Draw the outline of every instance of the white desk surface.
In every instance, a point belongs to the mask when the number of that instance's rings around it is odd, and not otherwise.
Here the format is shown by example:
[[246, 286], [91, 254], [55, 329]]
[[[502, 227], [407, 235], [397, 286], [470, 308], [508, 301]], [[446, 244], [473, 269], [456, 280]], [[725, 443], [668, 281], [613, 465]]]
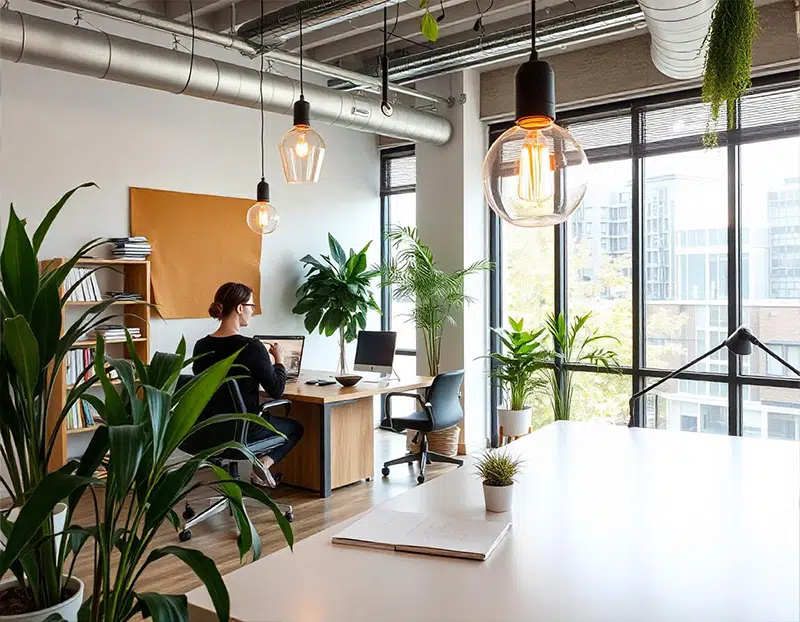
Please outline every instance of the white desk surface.
[[[292, 555], [288, 548], [226, 575], [234, 616], [244, 622], [293, 621], [468, 621], [729, 622], [793, 622], [800, 619], [800, 443], [616, 427], [600, 424], [557, 422], [509, 446], [527, 461], [515, 494], [511, 531], [485, 563], [332, 545], [330, 540], [347, 522], [298, 542]], [[383, 503], [384, 508], [472, 517], [484, 517], [481, 485], [470, 463]], [[190, 602], [211, 609], [210, 601], [203, 588], [188, 593]], [[488, 520], [507, 516], [486, 514]]]

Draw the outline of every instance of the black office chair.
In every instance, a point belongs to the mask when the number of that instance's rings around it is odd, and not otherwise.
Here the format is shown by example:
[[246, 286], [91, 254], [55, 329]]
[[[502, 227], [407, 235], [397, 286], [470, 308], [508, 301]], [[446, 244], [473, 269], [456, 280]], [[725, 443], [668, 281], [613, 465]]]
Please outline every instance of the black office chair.
[[[253, 443], [246, 442], [249, 422], [240, 420], [220, 423], [210, 426], [195, 434], [188, 437], [180, 447], [182, 451], [194, 455], [228, 441], [239, 441], [258, 457], [266, 455], [285, 443], [286, 439], [278, 435]], [[223, 384], [212, 397], [201, 415], [200, 420], [216, 415], [234, 413], [246, 413], [247, 410], [238, 385], [235, 380], [231, 379]], [[181, 543], [190, 540], [192, 536], [191, 528], [203, 521], [229, 508], [227, 499], [220, 496], [208, 498], [209, 507], [197, 513], [187, 500], [183, 514], [184, 521], [179, 536]], [[238, 461], [246, 458], [239, 450], [229, 449], [217, 455], [210, 461], [225, 469], [234, 478], [238, 478]], [[290, 401], [283, 399], [263, 403], [260, 407], [258, 415], [263, 417], [276, 408], [284, 408], [288, 416], [291, 410]], [[278, 503], [277, 505], [289, 522], [294, 520], [292, 505]], [[178, 382], [179, 388], [187, 384], [194, 376], [189, 375], [180, 375]]]
[[[419, 461], [420, 471], [417, 479], [420, 484], [424, 482], [426, 465], [433, 462], [454, 464], [458, 466], [464, 465], [462, 460], [428, 451], [427, 434], [452, 427], [461, 422], [463, 415], [460, 399], [460, 390], [464, 375], [464, 369], [440, 374], [435, 378], [424, 399], [417, 393], [394, 392], [387, 395], [386, 402], [386, 419], [390, 427], [398, 431], [413, 430], [417, 432], [413, 442], [418, 442], [421, 434], [420, 454], [410, 453], [403, 457], [385, 462], [382, 471], [383, 476], [389, 476], [389, 467], [400, 464], [407, 464]], [[399, 396], [414, 398], [420, 403], [422, 410], [403, 417], [391, 417], [391, 399]]]

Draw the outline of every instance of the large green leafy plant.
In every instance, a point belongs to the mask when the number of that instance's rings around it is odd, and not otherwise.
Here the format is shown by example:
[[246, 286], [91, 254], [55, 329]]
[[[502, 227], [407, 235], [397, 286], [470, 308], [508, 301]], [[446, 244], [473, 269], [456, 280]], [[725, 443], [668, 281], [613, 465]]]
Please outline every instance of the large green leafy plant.
[[[13, 504], [0, 514], [0, 527], [7, 542], [0, 556], [0, 576], [12, 571], [28, 612], [57, 605], [72, 594], [66, 593], [75, 560], [89, 538], [94, 538], [96, 567], [93, 594], [82, 609], [80, 620], [116, 622], [144, 613], [158, 620], [187, 620], [186, 598], [137, 593], [134, 586], [143, 568], [166, 555], [176, 555], [195, 570], [211, 591], [221, 619], [227, 619], [227, 593], [212, 562], [196, 551], [175, 547], [153, 550], [144, 557], [154, 534], [167, 518], [178, 524], [172, 507], [198, 485], [191, 478], [217, 452], [236, 445], [228, 443], [198, 456], [175, 470], [167, 469], [166, 458], [185, 438], [210, 422], [197, 422], [200, 412], [228, 373], [232, 360], [222, 361], [177, 391], [175, 381], [186, 362], [183, 342], [177, 354], [156, 354], [149, 365], [139, 359], [129, 340], [130, 360], [105, 358], [103, 339], [98, 339], [95, 367], [85, 370], [90, 377], [69, 390], [61, 412], [50, 412], [59, 381], [58, 373], [71, 346], [108, 317], [101, 317], [111, 302], [93, 304], [66, 330], [62, 325], [62, 307], [77, 284], [63, 292], [64, 279], [80, 258], [105, 241], [93, 239], [62, 265], [46, 263], [40, 271], [37, 255], [50, 227], [75, 189], [67, 193], [47, 214], [31, 237], [11, 206], [0, 262], [0, 452], [7, 477], [2, 479]], [[47, 473], [60, 427], [73, 404], [81, 398], [91, 403], [103, 418], [80, 462], [73, 460], [55, 472]], [[276, 509], [268, 496], [248, 483], [230, 481], [226, 473], [217, 470], [217, 479], [210, 484], [230, 499], [240, 531], [239, 549], [242, 556], [250, 549], [257, 558], [261, 545], [240, 500], [250, 495]], [[75, 508], [85, 492], [90, 491], [96, 516], [93, 524], [84, 527], [72, 524]], [[66, 530], [54, 533], [53, 510], [62, 501], [66, 503]], [[105, 481], [94, 479], [93, 474], [107, 453], [109, 478]], [[113, 367], [119, 374], [123, 390], [118, 394], [105, 373]], [[269, 426], [252, 415], [224, 415], [216, 421], [238, 418]], [[290, 545], [293, 541], [290, 528], [281, 514], [277, 518]], [[99, 382], [102, 386], [103, 398], [86, 392]], [[59, 534], [63, 539], [58, 551], [54, 540]], [[20, 512], [13, 522], [9, 519], [12, 510]], [[97, 488], [105, 488], [105, 495], [97, 495]], [[121, 556], [111, 559], [115, 548]], [[240, 447], [244, 457], [254, 458]]]
[[439, 372], [442, 334], [445, 326], [456, 324], [452, 314], [474, 300], [464, 293], [464, 281], [467, 276], [490, 269], [493, 263], [483, 260], [474, 263], [467, 268], [448, 273], [438, 268], [430, 248], [422, 242], [414, 228], [394, 226], [385, 234], [394, 249], [394, 258], [382, 268], [382, 286], [392, 287], [392, 295], [395, 300], [412, 302], [415, 306], [408, 319], [422, 333], [429, 371], [434, 377]]
[[509, 318], [510, 329], [493, 329], [505, 347], [503, 352], [490, 353], [490, 357], [494, 363], [491, 373], [491, 378], [497, 381], [505, 394], [509, 409], [518, 411], [530, 407], [530, 399], [533, 394], [548, 383], [538, 372], [544, 368], [550, 359], [548, 351], [541, 342], [541, 336], [545, 332], [544, 328], [534, 332], [524, 330], [523, 321]]
[[751, 80], [752, 45], [758, 31], [758, 13], [753, 0], [718, 0], [705, 41], [706, 53], [703, 76], [702, 94], [703, 100], [711, 105], [709, 127], [703, 142], [709, 148], [717, 145], [716, 127], [722, 105], [726, 105], [729, 131], [735, 127], [735, 106], [740, 97], [750, 88]]
[[[181, 371], [188, 363], [183, 339], [175, 354], [156, 353], [149, 365], [140, 359], [128, 335], [128, 359], [106, 357], [103, 338], [98, 336], [93, 380], [99, 381], [104, 397], [86, 393], [83, 398], [96, 409], [102, 421], [81, 458], [42, 478], [23, 507], [0, 557], [0, 575], [31, 552], [37, 534], [60, 500], [67, 498], [66, 543], [57, 554], [58, 564], [63, 567], [70, 552], [73, 562], [90, 538], [94, 540], [95, 563], [91, 595], [82, 605], [79, 616], [81, 622], [120, 622], [141, 616], [173, 621], [189, 620], [186, 596], [137, 591], [137, 581], [149, 566], [170, 555], [180, 558], [203, 582], [211, 595], [219, 620], [228, 621], [230, 604], [227, 590], [213, 560], [196, 550], [175, 546], [150, 549], [154, 536], [165, 521], [170, 521], [177, 530], [180, 522], [173, 508], [199, 487], [209, 486], [228, 500], [239, 531], [237, 545], [242, 559], [249, 551], [256, 560], [261, 554], [261, 542], [242, 501], [248, 496], [271, 508], [290, 547], [294, 543], [291, 527], [268, 494], [250, 483], [233, 479], [210, 459], [225, 450], [235, 449], [254, 464], [258, 460], [244, 445], [230, 440], [207, 450], [174, 467], [167, 461], [186, 438], [208, 426], [232, 420], [242, 420], [274, 430], [266, 421], [252, 414], [223, 414], [200, 420], [201, 411], [227, 378], [237, 354], [215, 364], [180, 388], [176, 386]], [[72, 524], [75, 507], [88, 490], [95, 518], [90, 526]], [[195, 482], [196, 472], [204, 466], [214, 471], [210, 482]], [[97, 479], [92, 476], [107, 454], [108, 479]], [[117, 372], [122, 387], [119, 393], [107, 375], [111, 368]]]
[[616, 338], [588, 328], [588, 323], [592, 316], [591, 313], [577, 316], [568, 324], [561, 312], [556, 316], [551, 312], [545, 320], [545, 328], [555, 347], [550, 356], [555, 362], [555, 368], [548, 370], [547, 379], [549, 386], [549, 394], [555, 420], [569, 420], [571, 416], [572, 402], [574, 391], [574, 373], [566, 363], [588, 364], [611, 370], [619, 367], [616, 352], [601, 346], [601, 342], [609, 341], [620, 343]]
[[[79, 383], [69, 391], [62, 412], [50, 413], [58, 386], [58, 373], [71, 347], [100, 322], [97, 316], [107, 309], [111, 302], [100, 302], [91, 306], [62, 334], [62, 310], [71, 292], [80, 285], [80, 280], [67, 291], [63, 291], [64, 281], [79, 259], [105, 241], [100, 239], [89, 241], [71, 258], [62, 264], [51, 263], [41, 267], [37, 256], [52, 224], [72, 195], [79, 189], [95, 185], [87, 183], [66, 193], [49, 211], [31, 237], [12, 205], [0, 255], [0, 453], [6, 477], [0, 478], [11, 499], [11, 506], [0, 515], [0, 526], [7, 537], [13, 527], [8, 518], [12, 510], [25, 512], [25, 508], [45, 478], [58, 436], [58, 427], [91, 383]], [[64, 600], [64, 559], [57, 557], [53, 537], [53, 519], [47, 515], [34, 529], [26, 529], [29, 539], [24, 556], [20, 555], [4, 566], [4, 571], [10, 569], [21, 583], [24, 575], [30, 578], [22, 600], [29, 610], [38, 610], [56, 605]], [[18, 520], [13, 529], [16, 534], [20, 526]]]
[[343, 373], [347, 369], [345, 346], [356, 338], [359, 329], [366, 329], [368, 309], [372, 309], [381, 312], [370, 289], [370, 281], [378, 275], [378, 271], [368, 269], [367, 254], [371, 241], [359, 253], [351, 249], [347, 255], [339, 242], [329, 233], [328, 237], [330, 256], [324, 254], [320, 261], [308, 254], [300, 260], [308, 269], [306, 280], [297, 291], [298, 300], [292, 313], [305, 316], [304, 324], [307, 331], [311, 332], [318, 328], [320, 333], [329, 336], [339, 332], [339, 372]]

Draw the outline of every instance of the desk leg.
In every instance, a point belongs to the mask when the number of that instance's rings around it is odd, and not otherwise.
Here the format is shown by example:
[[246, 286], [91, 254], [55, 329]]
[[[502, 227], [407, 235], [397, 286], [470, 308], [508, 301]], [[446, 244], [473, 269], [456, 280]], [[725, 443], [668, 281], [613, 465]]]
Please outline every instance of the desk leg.
[[321, 407], [320, 419], [319, 417], [320, 427], [319, 433], [320, 451], [320, 497], [327, 498], [331, 496], [332, 485], [331, 466], [331, 415], [332, 405], [326, 404]]

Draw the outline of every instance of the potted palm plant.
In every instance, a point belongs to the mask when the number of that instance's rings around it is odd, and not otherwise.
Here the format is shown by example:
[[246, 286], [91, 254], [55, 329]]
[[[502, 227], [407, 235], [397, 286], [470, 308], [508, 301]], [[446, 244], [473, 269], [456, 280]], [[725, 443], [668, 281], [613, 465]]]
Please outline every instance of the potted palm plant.
[[523, 320], [509, 319], [510, 329], [492, 329], [498, 336], [505, 348], [504, 352], [489, 354], [493, 364], [490, 377], [498, 383], [505, 396], [505, 408], [498, 408], [498, 424], [502, 431], [502, 436], [516, 437], [527, 433], [530, 429], [532, 412], [529, 400], [535, 392], [547, 384], [546, 379], [538, 374], [550, 359], [547, 351], [539, 340], [545, 331], [544, 327], [536, 332], [524, 331]]
[[395, 257], [381, 268], [382, 286], [391, 287], [394, 300], [413, 302], [414, 308], [408, 319], [422, 334], [429, 372], [432, 377], [439, 373], [442, 335], [445, 326], [456, 324], [452, 313], [475, 301], [464, 293], [464, 281], [467, 276], [491, 269], [494, 264], [485, 260], [475, 262], [467, 268], [448, 273], [438, 268], [430, 248], [422, 242], [415, 228], [393, 226], [386, 235], [395, 252]]
[[304, 325], [309, 334], [318, 328], [320, 333], [330, 336], [338, 332], [339, 340], [339, 359], [337, 367], [337, 380], [346, 386], [356, 383], [361, 377], [349, 376], [346, 355], [346, 345], [355, 339], [359, 329], [366, 329], [368, 309], [381, 312], [370, 290], [371, 281], [379, 272], [375, 270], [369, 270], [367, 266], [367, 254], [371, 241], [359, 253], [351, 249], [347, 255], [338, 241], [330, 233], [328, 237], [330, 256], [323, 254], [321, 261], [307, 254], [301, 261], [308, 269], [306, 280], [297, 291], [298, 301], [292, 311], [296, 314], [305, 316]]
[[[137, 591], [137, 581], [147, 567], [170, 555], [180, 558], [202, 580], [212, 597], [219, 620], [228, 621], [230, 605], [227, 590], [214, 561], [198, 551], [179, 546], [149, 548], [162, 523], [169, 520], [177, 530], [180, 522], [173, 508], [199, 486], [209, 486], [228, 500], [239, 531], [237, 543], [242, 559], [250, 551], [256, 560], [261, 554], [261, 542], [243, 504], [243, 497], [254, 498], [272, 509], [287, 542], [293, 544], [292, 528], [267, 493], [247, 482], [236, 480], [209, 460], [226, 449], [239, 449], [243, 458], [254, 462], [258, 459], [242, 444], [229, 441], [195, 456], [176, 467], [168, 464], [168, 459], [187, 437], [206, 427], [230, 420], [243, 420], [272, 429], [266, 421], [254, 415], [242, 414], [219, 415], [198, 421], [203, 408], [227, 378], [238, 352], [209, 368], [180, 389], [175, 389], [181, 371], [188, 363], [183, 339], [175, 354], [156, 353], [149, 365], [140, 359], [128, 335], [129, 360], [106, 357], [103, 338], [98, 336], [93, 374], [103, 388], [103, 397], [87, 394], [82, 397], [97, 410], [101, 422], [82, 457], [45, 476], [33, 490], [8, 537], [5, 550], [0, 555], [0, 575], [24, 560], [36, 550], [35, 534], [46, 524], [55, 504], [66, 498], [67, 512], [66, 543], [57, 553], [56, 562], [63, 567], [71, 553], [70, 572], [87, 541], [94, 538], [95, 558], [91, 596], [60, 616], [68, 622], [122, 622], [138, 617], [151, 617], [155, 620], [188, 621], [189, 614], [186, 596]], [[73, 512], [80, 498], [91, 493], [95, 514], [93, 524], [83, 526], [72, 523]], [[215, 475], [209, 483], [198, 483], [193, 478], [201, 467], [211, 468]], [[105, 480], [92, 477], [105, 457], [108, 475]], [[122, 382], [118, 393], [108, 375], [113, 368]]]
[[522, 461], [512, 457], [508, 451], [486, 450], [476, 462], [476, 471], [483, 484], [484, 497], [486, 510], [492, 512], [506, 512], [511, 510], [513, 503], [513, 487], [515, 480], [521, 469]]
[[607, 341], [620, 342], [614, 336], [601, 334], [596, 330], [588, 330], [588, 324], [592, 316], [591, 312], [577, 316], [568, 325], [562, 313], [555, 315], [551, 313], [547, 318], [545, 324], [546, 331], [556, 347], [549, 355], [555, 362], [555, 368], [547, 372], [548, 389], [555, 420], [570, 420], [574, 388], [574, 372], [568, 367], [567, 363], [587, 364], [613, 370], [619, 367], [616, 352], [601, 346], [600, 342]]
[[71, 347], [98, 323], [97, 317], [112, 303], [103, 301], [90, 306], [62, 336], [62, 312], [69, 295], [91, 272], [75, 283], [68, 292], [63, 290], [66, 277], [81, 258], [106, 241], [98, 239], [88, 242], [71, 258], [59, 266], [40, 263], [37, 256], [52, 224], [70, 198], [77, 190], [95, 185], [87, 183], [67, 192], [47, 213], [32, 235], [11, 206], [0, 259], [0, 456], [5, 476], [0, 478], [11, 499], [11, 505], [0, 513], [0, 531], [4, 544], [23, 528], [29, 537], [25, 555], [18, 556], [4, 569], [12, 571], [12, 576], [0, 584], [0, 616], [21, 615], [23, 620], [43, 619], [52, 614], [62, 613], [80, 603], [83, 585], [66, 570], [58, 535], [68, 517], [68, 509], [59, 496], [33, 530], [20, 524], [35, 492], [46, 478], [59, 427], [71, 408], [93, 382], [80, 383], [70, 390], [61, 412], [51, 412], [59, 371]]

